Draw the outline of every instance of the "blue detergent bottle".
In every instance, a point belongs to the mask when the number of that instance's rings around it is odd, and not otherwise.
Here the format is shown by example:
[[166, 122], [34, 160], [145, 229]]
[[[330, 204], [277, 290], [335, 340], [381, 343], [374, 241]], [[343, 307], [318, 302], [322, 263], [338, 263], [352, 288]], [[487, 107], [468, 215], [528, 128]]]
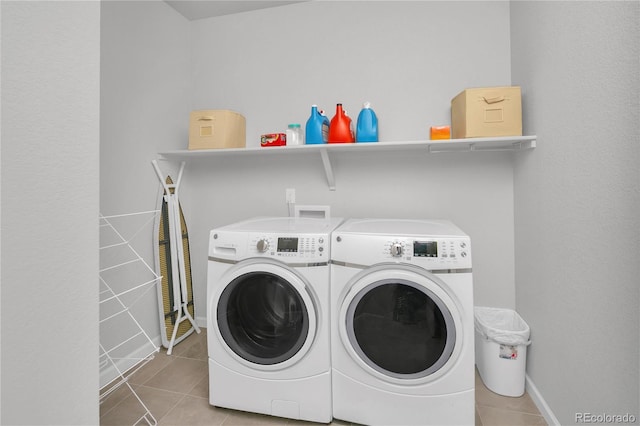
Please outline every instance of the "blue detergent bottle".
[[311, 114], [306, 124], [305, 131], [305, 144], [320, 144], [327, 143], [328, 135], [328, 121], [327, 117], [322, 115], [318, 110], [317, 105], [312, 105], [311, 110]]
[[369, 102], [365, 102], [362, 109], [358, 115], [356, 131], [356, 142], [378, 142], [378, 121], [375, 112], [372, 110]]

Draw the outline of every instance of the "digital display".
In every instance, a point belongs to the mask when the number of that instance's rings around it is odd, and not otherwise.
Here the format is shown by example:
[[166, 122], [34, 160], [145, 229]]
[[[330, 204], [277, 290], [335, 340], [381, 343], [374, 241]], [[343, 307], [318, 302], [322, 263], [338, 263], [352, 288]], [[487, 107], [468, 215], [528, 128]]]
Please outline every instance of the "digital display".
[[298, 252], [298, 238], [288, 237], [290, 238], [278, 238], [277, 247], [278, 252]]
[[414, 241], [413, 246], [414, 257], [438, 257], [437, 245], [437, 241]]

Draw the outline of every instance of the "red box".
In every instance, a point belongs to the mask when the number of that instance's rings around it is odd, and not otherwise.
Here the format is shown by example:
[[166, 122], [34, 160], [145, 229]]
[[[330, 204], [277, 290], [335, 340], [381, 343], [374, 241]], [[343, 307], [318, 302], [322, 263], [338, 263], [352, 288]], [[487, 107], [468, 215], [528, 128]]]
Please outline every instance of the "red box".
[[286, 133], [273, 133], [271, 134], [267, 134], [261, 135], [261, 147], [283, 146], [287, 145], [286, 144]]

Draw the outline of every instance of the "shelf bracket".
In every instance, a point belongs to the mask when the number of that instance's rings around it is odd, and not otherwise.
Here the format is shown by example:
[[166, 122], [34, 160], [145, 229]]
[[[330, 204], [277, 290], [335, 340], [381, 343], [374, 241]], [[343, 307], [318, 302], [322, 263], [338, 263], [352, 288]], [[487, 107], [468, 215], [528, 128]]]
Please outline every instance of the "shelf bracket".
[[536, 148], [536, 139], [534, 139], [527, 141], [523, 141], [517, 142], [513, 144], [514, 148], [521, 150], [531, 149]]
[[328, 184], [330, 190], [334, 192], [336, 188], [335, 184], [335, 180], [331, 163], [329, 157], [327, 149], [321, 149], [320, 152]]

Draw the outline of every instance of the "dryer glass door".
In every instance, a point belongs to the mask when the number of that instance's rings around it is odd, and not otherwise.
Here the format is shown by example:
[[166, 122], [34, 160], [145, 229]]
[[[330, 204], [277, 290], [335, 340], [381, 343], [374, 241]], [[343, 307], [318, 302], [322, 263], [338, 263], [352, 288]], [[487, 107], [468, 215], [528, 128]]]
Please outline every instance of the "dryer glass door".
[[218, 324], [222, 337], [230, 348], [239, 356], [250, 362], [263, 365], [270, 365], [283, 362], [294, 356], [303, 346], [308, 336], [309, 328], [309, 312], [304, 300], [294, 286], [281, 276], [263, 271], [241, 274], [227, 285], [218, 302], [217, 313]]
[[425, 377], [437, 371], [449, 360], [455, 345], [455, 326], [451, 313], [441, 299], [427, 288], [411, 281], [399, 279], [375, 281], [359, 291], [351, 301], [347, 310], [346, 323], [350, 344], [362, 360], [373, 369], [387, 376], [402, 379], [416, 379]]

